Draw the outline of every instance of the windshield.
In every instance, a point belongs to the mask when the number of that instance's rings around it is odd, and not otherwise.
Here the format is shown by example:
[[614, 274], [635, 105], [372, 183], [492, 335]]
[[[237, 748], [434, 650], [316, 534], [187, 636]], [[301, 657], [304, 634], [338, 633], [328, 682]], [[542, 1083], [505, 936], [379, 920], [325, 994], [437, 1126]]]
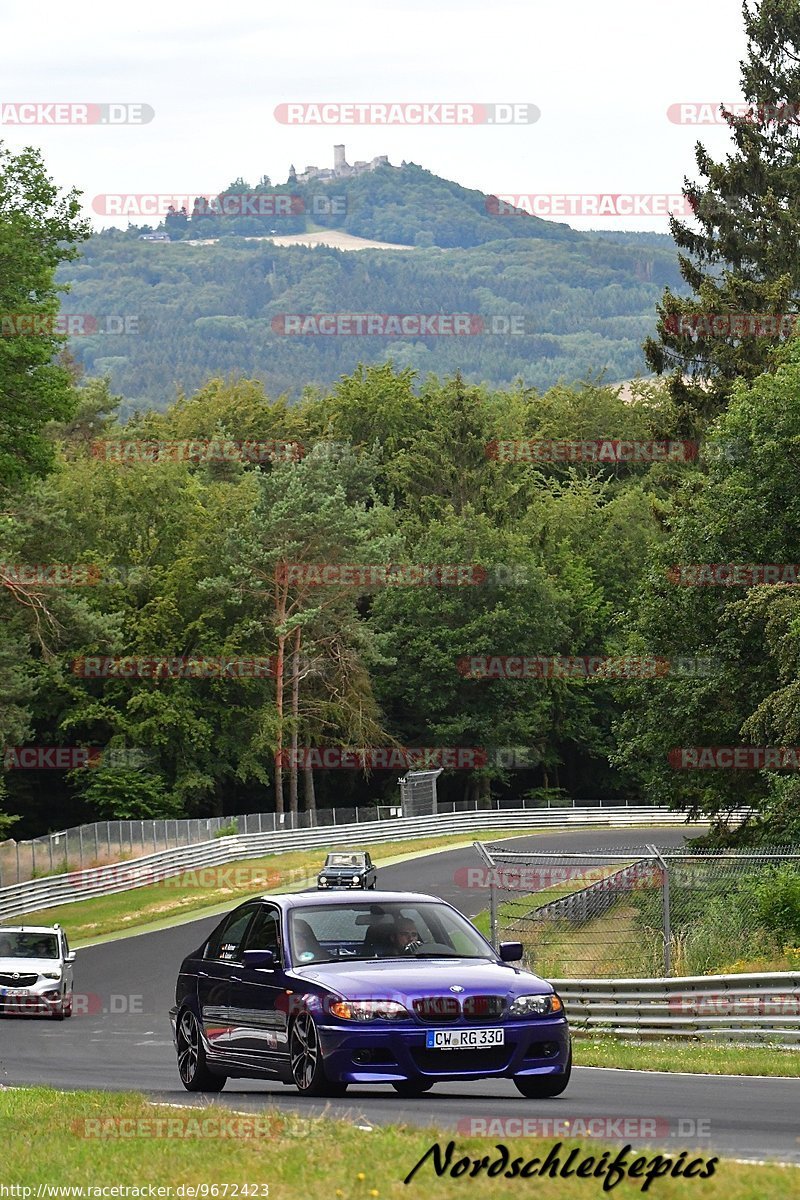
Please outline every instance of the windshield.
[[352, 960], [422, 957], [450, 957], [488, 959], [495, 957], [490, 946], [467, 920], [447, 905], [435, 902], [392, 902], [355, 904], [343, 903], [303, 907], [290, 913], [290, 940], [293, 964], [297, 965], [345, 958]]
[[36, 933], [21, 933], [9, 932], [0, 930], [0, 959], [5, 958], [59, 959], [58, 939], [55, 935]]
[[356, 854], [332, 853], [327, 856], [326, 862], [325, 866], [340, 867], [349, 867], [358, 868], [364, 866], [364, 856]]

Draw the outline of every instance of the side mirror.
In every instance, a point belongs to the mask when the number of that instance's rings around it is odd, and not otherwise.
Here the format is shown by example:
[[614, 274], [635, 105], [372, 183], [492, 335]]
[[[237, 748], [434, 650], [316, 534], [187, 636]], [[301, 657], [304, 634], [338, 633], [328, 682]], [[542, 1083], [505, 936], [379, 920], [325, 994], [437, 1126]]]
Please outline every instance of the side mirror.
[[267, 970], [274, 970], [277, 964], [276, 955], [272, 950], [251, 950], [244, 952], [242, 958], [243, 964], [246, 968], [254, 970], [262, 969]]
[[74, 964], [76, 957], [76, 951], [72, 951], [66, 956], [64, 960], [66, 964]]
[[499, 956], [502, 961], [509, 962], [520, 961], [523, 957], [523, 947], [521, 943], [515, 941], [513, 942], [506, 942], [500, 943], [499, 950]]

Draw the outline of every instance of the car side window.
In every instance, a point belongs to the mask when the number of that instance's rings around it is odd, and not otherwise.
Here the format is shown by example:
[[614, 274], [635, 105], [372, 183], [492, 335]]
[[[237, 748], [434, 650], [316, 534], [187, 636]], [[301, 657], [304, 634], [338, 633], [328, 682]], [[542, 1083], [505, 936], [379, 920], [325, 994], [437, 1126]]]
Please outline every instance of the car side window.
[[212, 959], [228, 961], [236, 959], [249, 924], [256, 910], [253, 905], [243, 910], [236, 910], [221, 924], [208, 941], [203, 955], [204, 959]]
[[246, 939], [242, 946], [242, 952], [249, 950], [270, 950], [275, 954], [278, 961], [282, 960], [279, 914], [277, 910], [264, 905], [257, 913], [247, 934]]
[[65, 959], [70, 953], [68, 941], [66, 933], [62, 930], [63, 950], [63, 955]]

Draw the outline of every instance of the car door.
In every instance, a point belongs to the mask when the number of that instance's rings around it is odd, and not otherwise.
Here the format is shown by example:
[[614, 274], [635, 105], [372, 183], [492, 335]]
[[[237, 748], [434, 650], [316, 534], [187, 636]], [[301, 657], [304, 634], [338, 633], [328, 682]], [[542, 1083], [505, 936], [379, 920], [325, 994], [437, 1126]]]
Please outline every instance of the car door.
[[[248, 931], [239, 953], [239, 961], [232, 965], [229, 1051], [258, 1068], [278, 1074], [288, 1054], [288, 1009], [284, 975], [285, 958], [281, 927], [281, 914], [277, 906], [263, 902]], [[240, 957], [245, 950], [271, 950], [275, 956], [275, 968], [252, 969], [243, 964]]]
[[234, 966], [249, 926], [258, 910], [257, 903], [251, 903], [234, 910], [217, 928], [206, 943], [197, 973], [198, 1005], [201, 1025], [209, 1047], [216, 1052], [227, 1052], [230, 1042], [230, 1020], [231, 986], [235, 977]]
[[369, 854], [367, 853], [365, 857], [365, 863], [367, 874], [365, 885], [368, 888], [372, 888], [377, 879], [377, 872]]
[[73, 966], [74, 956], [71, 954], [67, 937], [66, 932], [62, 930], [61, 935], [62, 978], [63, 980], [63, 994], [66, 998], [70, 995], [73, 989], [74, 977], [74, 971]]

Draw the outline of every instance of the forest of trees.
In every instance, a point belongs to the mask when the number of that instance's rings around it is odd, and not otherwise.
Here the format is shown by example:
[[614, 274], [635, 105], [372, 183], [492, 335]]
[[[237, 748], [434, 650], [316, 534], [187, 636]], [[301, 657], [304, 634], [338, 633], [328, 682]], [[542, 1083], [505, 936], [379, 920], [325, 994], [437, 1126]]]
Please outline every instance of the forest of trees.
[[[0, 737], [6, 769], [0, 779], [0, 826], [23, 836], [97, 817], [191, 815], [362, 803], [396, 795], [397, 770], [303, 768], [303, 752], [316, 748], [428, 746], [484, 750], [472, 768], [445, 770], [442, 796], [610, 797], [669, 803], [717, 817], [746, 804], [758, 814], [741, 836], [788, 843], [800, 837], [800, 501], [796, 484], [800, 420], [800, 338], [744, 332], [705, 336], [680, 321], [705, 314], [794, 314], [800, 294], [800, 224], [794, 188], [800, 157], [796, 123], [769, 114], [800, 87], [800, 13], [778, 0], [745, 11], [749, 47], [742, 80], [752, 113], [728, 118], [735, 150], [718, 164], [697, 146], [696, 226], [673, 223], [678, 265], [652, 236], [596, 238], [550, 229], [465, 245], [388, 256], [270, 248], [233, 238], [215, 247], [145, 246], [132, 233], [89, 238], [75, 193], [61, 194], [34, 150], [15, 157], [0, 146], [0, 312], [37, 318], [0, 336]], [[330, 339], [322, 347], [266, 332], [275, 313], [343, 310], [532, 313], [534, 329], [516, 348], [497, 336], [472, 360], [467, 338], [435, 348]], [[109, 334], [68, 342], [52, 325], [59, 303], [57, 277], [75, 282], [62, 311], [140, 313], [147, 329], [108, 353]], [[598, 676], [479, 678], [464, 662], [509, 657], [625, 660]], [[508, 452], [509, 445], [614, 442], [684, 448], [637, 461]], [[658, 377], [623, 395], [602, 381], [603, 371], [624, 373], [655, 291], [663, 291], [645, 354]], [[90, 746], [106, 753], [96, 765], [59, 771], [15, 769], [16, 747]], [[137, 663], [233, 659], [270, 665], [238, 676], [114, 670], [122, 657]], [[748, 769], [684, 759], [681, 750], [706, 747], [795, 748], [784, 760], [750, 761]], [[449, 571], [446, 583], [414, 585], [409, 570]], [[391, 582], [351, 570], [370, 565]], [[502, 748], [525, 751], [513, 765]]]

